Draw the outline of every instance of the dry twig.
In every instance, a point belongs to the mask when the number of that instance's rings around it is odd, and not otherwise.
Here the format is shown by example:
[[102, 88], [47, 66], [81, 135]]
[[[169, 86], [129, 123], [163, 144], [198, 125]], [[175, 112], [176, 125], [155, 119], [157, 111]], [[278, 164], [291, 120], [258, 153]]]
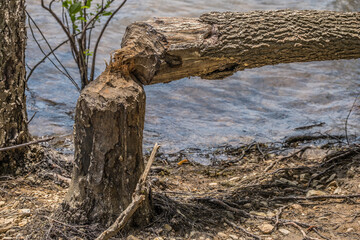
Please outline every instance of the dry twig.
[[79, 233], [83, 235], [86, 235], [86, 233], [78, 229], [79, 227], [80, 226], [75, 226], [65, 223], [49, 217], [47, 216], [42, 216], [52, 222], [55, 222], [62, 225], [70, 228]]
[[246, 234], [247, 235], [257, 240], [261, 240], [261, 238], [260, 237], [249, 232], [245, 229], [228, 220], [229, 219], [224, 219], [225, 222], [234, 228], [239, 230]]
[[44, 175], [45, 176], [50, 177], [51, 179], [59, 181], [59, 180], [66, 183], [70, 185], [71, 181], [71, 179], [63, 176], [59, 174], [55, 173], [46, 173], [48, 172], [43, 171], [45, 172]]
[[311, 228], [312, 232], [313, 231], [322, 238], [326, 240], [332, 240], [324, 236], [315, 228]]
[[55, 138], [54, 137], [50, 137], [50, 138], [41, 139], [33, 141], [26, 143], [21, 144], [7, 147], [0, 148], [0, 152], [2, 151], [6, 151], [15, 149], [31, 145], [43, 142], [46, 142], [51, 140]]
[[360, 95], [360, 92], [356, 97], [353, 103], [351, 108], [350, 109], [345, 121], [345, 137], [348, 145], [350, 145], [350, 142], [348, 136], [348, 121], [352, 111], [353, 111], [353, 109], [357, 100]]
[[279, 211], [276, 215], [276, 221], [274, 226], [271, 232], [275, 231], [277, 228], [280, 222], [279, 221], [281, 215], [284, 208], [285, 210], [286, 206], [282, 206], [279, 210]]
[[218, 199], [208, 197], [206, 198], [195, 198], [195, 200], [206, 202], [209, 202], [220, 206], [232, 212], [240, 214], [243, 217], [250, 218], [251, 216], [250, 214], [243, 210], [236, 208], [230, 206], [224, 202]]
[[317, 238], [309, 237], [301, 227], [294, 222], [287, 222], [289, 223], [284, 223], [284, 225], [291, 225], [297, 228], [302, 234], [304, 238], [302, 239], [307, 240], [320, 240]]
[[119, 216], [112, 225], [97, 237], [96, 240], [106, 240], [114, 236], [123, 228], [134, 213], [145, 199], [145, 195], [147, 192], [145, 188], [146, 178], [149, 173], [157, 151], [160, 146], [156, 143], [152, 151], [151, 155], [149, 159], [146, 167], [138, 182], [132, 197], [132, 201], [129, 205]]
[[301, 154], [306, 150], [312, 147], [310, 146], [306, 146], [304, 147], [299, 150], [288, 156], [283, 157], [280, 159], [276, 161], [275, 161], [267, 167], [264, 171], [266, 172], [273, 168], [277, 163], [287, 159], [291, 158], [295, 156], [299, 153], [301, 153]]

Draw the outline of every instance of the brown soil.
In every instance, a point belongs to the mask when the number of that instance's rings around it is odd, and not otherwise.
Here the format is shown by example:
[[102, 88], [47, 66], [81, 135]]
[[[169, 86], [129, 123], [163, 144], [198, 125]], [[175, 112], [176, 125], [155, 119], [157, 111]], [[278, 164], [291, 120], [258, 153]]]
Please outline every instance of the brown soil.
[[[215, 162], [211, 167], [185, 161], [182, 165], [175, 162], [170, 163], [158, 156], [149, 178], [152, 184], [153, 203], [156, 211], [152, 224], [134, 230], [120, 232], [117, 239], [260, 239], [268, 240], [273, 239], [360, 239], [360, 147], [356, 146], [346, 148], [332, 147], [288, 147], [284, 149], [271, 147], [261, 144], [252, 144], [237, 148], [225, 148], [222, 153], [227, 155], [227, 160]], [[51, 217], [51, 212], [59, 206], [67, 190], [72, 159], [48, 150], [44, 158], [28, 175], [16, 178], [8, 177], [0, 177], [0, 239], [94, 239], [103, 229], [96, 225], [76, 226], [61, 222]]]

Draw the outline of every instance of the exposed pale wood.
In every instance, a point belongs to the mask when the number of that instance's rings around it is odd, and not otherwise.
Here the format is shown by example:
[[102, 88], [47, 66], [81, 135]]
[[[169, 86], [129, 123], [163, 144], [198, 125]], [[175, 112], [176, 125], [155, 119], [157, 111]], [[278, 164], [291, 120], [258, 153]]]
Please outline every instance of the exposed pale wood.
[[230, 75], [239, 70], [283, 63], [317, 61], [341, 59], [351, 59], [360, 57], [360, 13], [352, 12], [347, 13], [327, 11], [299, 11], [280, 10], [276, 11], [258, 11], [242, 13], [227, 12], [223, 13], [207, 13], [198, 18], [156, 18], [152, 20], [132, 24], [128, 27], [122, 42], [122, 48], [114, 54], [111, 70], [134, 74], [143, 84], [152, 84], [171, 81], [191, 76], [199, 76], [206, 79], [220, 79]]

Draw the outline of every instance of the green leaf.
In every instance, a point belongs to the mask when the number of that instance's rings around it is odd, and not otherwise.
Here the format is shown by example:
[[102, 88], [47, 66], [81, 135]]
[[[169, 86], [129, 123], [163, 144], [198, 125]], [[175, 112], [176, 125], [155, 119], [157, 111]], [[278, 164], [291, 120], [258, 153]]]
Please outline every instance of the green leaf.
[[78, 20], [80, 20], [86, 22], [86, 19], [85, 18], [80, 16], [80, 17], [75, 18]]
[[86, 5], [89, 9], [91, 6], [91, 4], [92, 0], [87, 0]]
[[93, 52], [90, 52], [89, 49], [87, 49], [82, 53], [86, 56], [92, 56], [93, 54]]
[[68, 9], [69, 5], [68, 1], [63, 1], [62, 4], [63, 7], [67, 9]]
[[74, 26], [77, 26], [74, 24], [76, 20], [75, 15], [70, 15], [71, 20]]
[[101, 14], [104, 16], [108, 16], [112, 14], [112, 12], [105, 12]]
[[70, 15], [74, 15], [80, 11], [81, 11], [81, 2], [76, 2], [72, 4], [69, 9], [69, 13]]

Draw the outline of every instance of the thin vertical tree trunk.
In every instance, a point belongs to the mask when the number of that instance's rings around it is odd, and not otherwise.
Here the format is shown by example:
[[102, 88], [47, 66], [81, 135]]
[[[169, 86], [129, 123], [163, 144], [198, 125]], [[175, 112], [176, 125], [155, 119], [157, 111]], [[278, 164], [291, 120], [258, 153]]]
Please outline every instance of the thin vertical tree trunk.
[[[25, 0], [1, 0], [0, 3], [0, 90], [0, 147], [4, 147], [23, 143], [29, 140], [29, 136], [27, 124], [26, 102], [25, 91], [25, 51], [26, 39], [25, 16]], [[21, 148], [4, 152], [0, 152], [0, 173], [14, 173], [24, 165], [24, 155], [27, 148]]]

